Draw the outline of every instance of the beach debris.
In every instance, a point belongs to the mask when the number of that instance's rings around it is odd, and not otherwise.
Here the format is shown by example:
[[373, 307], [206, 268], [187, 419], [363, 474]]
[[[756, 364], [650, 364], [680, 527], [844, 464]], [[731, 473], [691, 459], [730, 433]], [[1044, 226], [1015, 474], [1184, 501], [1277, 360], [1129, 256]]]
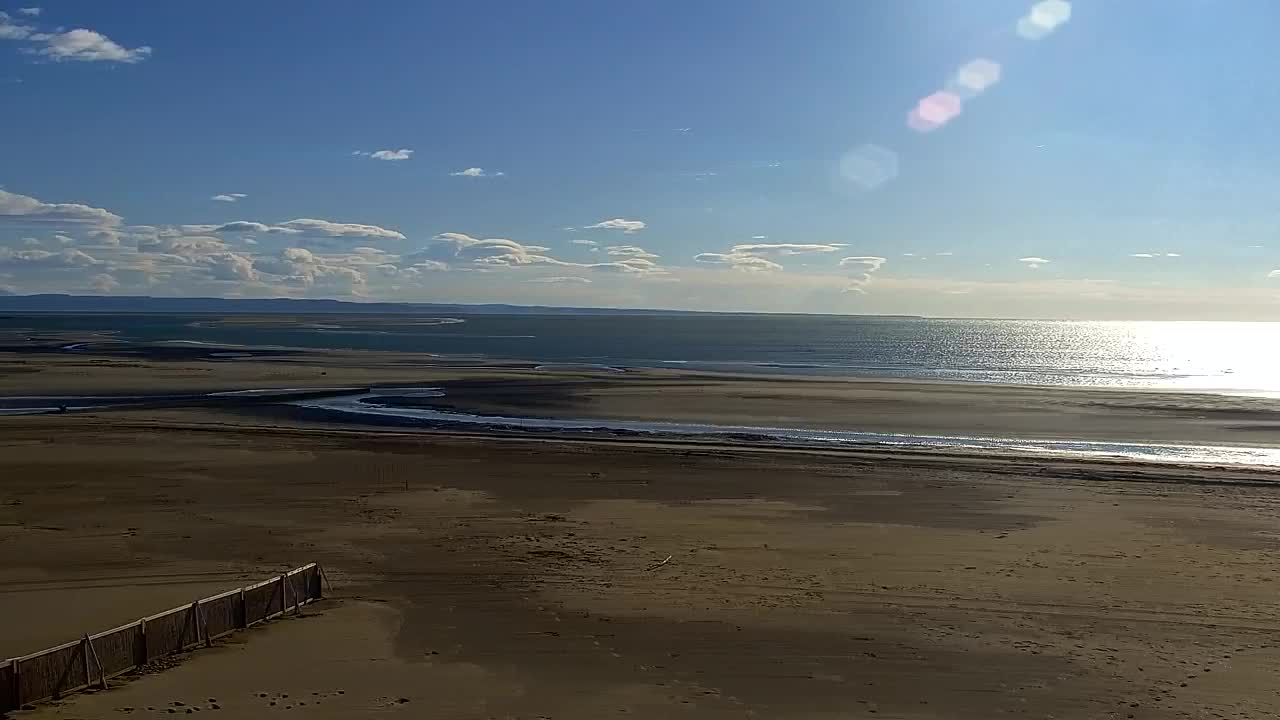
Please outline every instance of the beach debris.
[[670, 562], [673, 558], [673, 555], [669, 555], [661, 561], [646, 568], [645, 567], [645, 571], [648, 572], [655, 570], [664, 566]]

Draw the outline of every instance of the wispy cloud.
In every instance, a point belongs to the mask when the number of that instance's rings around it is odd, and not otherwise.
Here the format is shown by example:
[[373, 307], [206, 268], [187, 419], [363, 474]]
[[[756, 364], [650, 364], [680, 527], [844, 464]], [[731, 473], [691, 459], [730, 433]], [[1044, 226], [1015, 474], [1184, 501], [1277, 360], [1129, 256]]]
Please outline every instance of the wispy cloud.
[[768, 255], [779, 255], [783, 256], [792, 255], [835, 252], [846, 246], [842, 244], [799, 244], [789, 243], [771, 244], [757, 243], [755, 244], [741, 244], [733, 246], [729, 252], [739, 254]]
[[506, 176], [504, 172], [498, 171], [494, 172], [485, 170], [479, 167], [471, 167], [460, 171], [450, 173], [450, 176], [459, 177], [479, 178], [494, 177], [499, 177]]
[[780, 271], [784, 268], [779, 264], [766, 258], [753, 255], [731, 253], [701, 253], [694, 256], [694, 260], [700, 263], [727, 266], [735, 270], [743, 272], [765, 272]]
[[571, 244], [591, 247], [595, 247], [597, 245], [596, 241], [587, 239], [575, 239], [570, 241]]
[[1181, 257], [1181, 253], [1159, 253], [1161, 252], [1149, 253], [1144, 252], [1142, 253], [1133, 253], [1128, 256], [1135, 258], [1151, 259], [1152, 258], [1177, 258]]
[[550, 284], [589, 284], [593, 281], [587, 278], [575, 276], [555, 276], [551, 277], [546, 277], [534, 278], [527, 281], [531, 283]]
[[406, 240], [405, 236], [399, 232], [372, 225], [352, 223], [337, 223], [327, 220], [304, 218], [280, 223], [279, 227], [300, 231], [304, 234], [312, 234], [329, 237], [371, 238], [393, 240]]
[[726, 266], [737, 271], [754, 273], [779, 271], [784, 268], [781, 264], [768, 258], [834, 252], [844, 248], [844, 244], [750, 243], [734, 245], [727, 252], [719, 253], [712, 252], [696, 254], [693, 259], [699, 263]]
[[237, 202], [241, 199], [247, 197], [247, 194], [241, 193], [227, 193], [225, 194], [220, 194], [212, 196], [211, 200], [220, 202], [233, 203]]
[[42, 7], [23, 7], [18, 9], [18, 12], [24, 15], [31, 17], [39, 16], [42, 12]]
[[299, 234], [303, 231], [297, 229], [271, 226], [262, 223], [247, 221], [235, 221], [214, 227], [208, 232], [221, 233], [268, 233]]
[[652, 253], [640, 247], [632, 245], [624, 245], [620, 246], [609, 246], [606, 251], [608, 255], [615, 257], [635, 257], [649, 259], [656, 259], [661, 256]]
[[591, 225], [585, 226], [584, 229], [594, 229], [617, 230], [630, 234], [644, 230], [647, 226], [644, 221], [617, 218], [603, 221]]
[[352, 152], [352, 156], [356, 156], [385, 161], [403, 161], [411, 159], [415, 151], [407, 148], [399, 149], [384, 149], [373, 151], [369, 151], [357, 150]]
[[19, 267], [79, 268], [101, 265], [100, 261], [79, 249], [66, 249], [56, 252], [35, 249], [31, 250], [14, 251], [0, 246], [0, 265]]
[[401, 258], [402, 264], [412, 265], [421, 261], [434, 262], [449, 267], [477, 270], [539, 266], [552, 266], [566, 268], [577, 268], [597, 272], [646, 276], [664, 275], [668, 272], [647, 257], [627, 257], [600, 263], [579, 263], [560, 260], [548, 254], [550, 248], [527, 244], [504, 238], [479, 239], [460, 233], [442, 233], [434, 238], [432, 244], [420, 251]]
[[1017, 261], [1032, 269], [1037, 269], [1051, 262], [1051, 260], [1039, 257], [1031, 256], [1019, 258]]
[[0, 39], [7, 40], [24, 40], [29, 38], [36, 29], [31, 26], [22, 24], [17, 22], [7, 13], [0, 11]]

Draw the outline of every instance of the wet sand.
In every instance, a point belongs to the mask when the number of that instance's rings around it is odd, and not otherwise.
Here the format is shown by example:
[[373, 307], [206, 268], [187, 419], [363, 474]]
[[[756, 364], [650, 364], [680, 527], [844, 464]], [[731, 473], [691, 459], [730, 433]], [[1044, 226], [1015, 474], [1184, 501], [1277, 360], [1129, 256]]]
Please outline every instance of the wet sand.
[[[657, 443], [506, 439], [272, 423], [226, 410], [190, 409], [0, 419], [0, 654], [13, 655], [174, 605], [172, 593], [198, 594], [312, 560], [327, 567], [337, 596], [308, 612], [191, 655], [179, 668], [19, 715], [33, 717], [116, 718], [219, 705], [218, 716], [254, 718], [287, 708], [319, 717], [723, 717], [727, 718], [1268, 717], [1280, 712], [1272, 680], [1279, 671], [1280, 594], [1275, 590], [1280, 490], [1270, 473], [1103, 463], [929, 457], [876, 451], [809, 452], [735, 446], [694, 447]], [[67, 593], [105, 599], [68, 618], [48, 602]]]
[[[1103, 441], [1238, 445], [1280, 447], [1280, 399], [1183, 392], [1012, 386], [935, 382], [719, 375], [676, 371], [640, 370], [623, 373], [534, 369], [535, 363], [498, 364], [395, 353], [309, 351], [276, 358], [226, 361], [170, 360], [72, 355], [0, 354], [0, 396], [123, 393], [169, 394], [279, 388], [391, 385], [444, 387], [447, 397], [429, 399], [432, 407], [470, 413], [576, 419], [615, 419], [953, 436], [982, 436]], [[276, 413], [273, 421], [287, 421], [289, 416]]]

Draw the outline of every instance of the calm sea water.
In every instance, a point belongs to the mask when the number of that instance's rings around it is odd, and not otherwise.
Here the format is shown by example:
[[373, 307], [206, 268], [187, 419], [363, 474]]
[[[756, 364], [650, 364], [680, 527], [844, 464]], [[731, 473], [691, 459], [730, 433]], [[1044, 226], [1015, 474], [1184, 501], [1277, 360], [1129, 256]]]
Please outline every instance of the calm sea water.
[[0, 335], [109, 331], [120, 339], [142, 342], [179, 341], [240, 345], [383, 350], [554, 363], [593, 364], [617, 367], [680, 367], [716, 370], [1030, 384], [1191, 389], [1280, 396], [1280, 323], [1178, 322], [1093, 322], [937, 319], [869, 319], [852, 317], [734, 315], [636, 316], [606, 315], [467, 315], [447, 321], [417, 317], [308, 317], [297, 327], [261, 327], [221, 324], [212, 317], [165, 315], [65, 316], [11, 316], [0, 319]]

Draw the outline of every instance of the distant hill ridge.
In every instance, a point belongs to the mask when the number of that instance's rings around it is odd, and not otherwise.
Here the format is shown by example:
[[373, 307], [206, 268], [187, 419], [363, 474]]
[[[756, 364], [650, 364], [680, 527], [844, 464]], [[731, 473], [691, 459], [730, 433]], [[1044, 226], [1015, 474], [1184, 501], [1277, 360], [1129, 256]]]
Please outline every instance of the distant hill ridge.
[[[737, 315], [758, 313], [732, 313], [674, 310], [559, 307], [498, 304], [451, 304], [429, 303], [351, 302], [328, 299], [301, 299], [283, 298], [261, 299], [181, 298], [138, 296], [84, 296], [60, 294], [0, 295], [0, 312], [103, 313], [212, 313], [227, 314], [250, 313], [327, 314], [479, 314], [655, 315]], [[921, 319], [916, 316], [894, 315], [866, 315], [859, 317], [897, 319]]]

